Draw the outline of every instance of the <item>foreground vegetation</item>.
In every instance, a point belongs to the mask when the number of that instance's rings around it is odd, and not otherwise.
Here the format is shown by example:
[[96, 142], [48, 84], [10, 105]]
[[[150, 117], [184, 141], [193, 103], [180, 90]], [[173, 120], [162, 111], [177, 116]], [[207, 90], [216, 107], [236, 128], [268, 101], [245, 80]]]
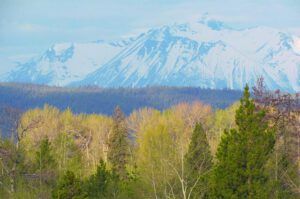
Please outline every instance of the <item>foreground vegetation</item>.
[[113, 117], [94, 114], [73, 114], [69, 109], [62, 112], [58, 109], [47, 105], [42, 109], [32, 109], [17, 118], [12, 112], [9, 116], [15, 125], [10, 126], [12, 138], [0, 140], [0, 194], [1, 198], [182, 198], [186, 199], [193, 198], [300, 198], [300, 190], [299, 117], [298, 101], [295, 96], [264, 91], [262, 84], [254, 90], [254, 99], [250, 98], [249, 87], [245, 88], [244, 95], [239, 102], [224, 110], [212, 110], [212, 108], [199, 102], [179, 104], [163, 111], [147, 108], [135, 110], [126, 118], [120, 108], [116, 108]]

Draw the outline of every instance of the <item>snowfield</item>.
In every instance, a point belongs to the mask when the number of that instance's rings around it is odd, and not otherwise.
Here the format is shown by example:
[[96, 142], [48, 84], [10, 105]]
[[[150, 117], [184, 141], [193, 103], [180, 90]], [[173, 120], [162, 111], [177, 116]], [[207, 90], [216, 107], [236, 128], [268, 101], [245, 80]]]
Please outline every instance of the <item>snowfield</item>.
[[95, 85], [103, 87], [141, 87], [155, 85], [178, 86], [192, 86], [216, 89], [228, 88], [233, 89], [242, 89], [246, 83], [253, 85], [259, 76], [263, 76], [269, 89], [280, 89], [285, 91], [300, 92], [300, 38], [283, 31], [267, 27], [258, 27], [243, 29], [235, 29], [220, 21], [205, 18], [193, 23], [175, 24], [151, 29], [135, 38], [114, 42], [100, 41], [85, 43], [73, 43], [55, 44], [45, 52], [25, 63], [19, 65], [14, 69], [2, 77], [1, 81], [7, 81], [34, 83], [62, 86], [74, 86]]

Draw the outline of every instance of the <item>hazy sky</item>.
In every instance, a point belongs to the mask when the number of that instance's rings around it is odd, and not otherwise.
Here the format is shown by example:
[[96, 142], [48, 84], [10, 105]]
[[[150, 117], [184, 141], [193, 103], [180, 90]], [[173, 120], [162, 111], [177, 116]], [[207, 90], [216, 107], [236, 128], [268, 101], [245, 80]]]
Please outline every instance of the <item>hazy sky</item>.
[[206, 12], [230, 24], [238, 26], [249, 26], [264, 25], [292, 31], [300, 35], [300, 0], [187, 0], [77, 0], [0, 0], [0, 63], [3, 58], [16, 59], [29, 55], [33, 53], [38, 53], [46, 49], [54, 43], [60, 42], [81, 41], [91, 41], [101, 39], [114, 39], [136, 34], [150, 27], [171, 23], [195, 20]]

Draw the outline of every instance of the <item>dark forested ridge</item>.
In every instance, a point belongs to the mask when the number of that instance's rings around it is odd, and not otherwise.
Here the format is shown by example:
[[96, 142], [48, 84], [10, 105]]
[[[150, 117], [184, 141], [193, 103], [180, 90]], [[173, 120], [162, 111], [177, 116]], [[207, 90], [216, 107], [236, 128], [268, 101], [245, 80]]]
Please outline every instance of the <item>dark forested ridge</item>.
[[216, 90], [185, 87], [181, 88], [173, 87], [159, 87], [137, 88], [126, 88], [106, 89], [95, 87], [69, 88], [43, 86], [39, 85], [28, 84], [0, 83], [0, 107], [9, 106], [25, 111], [31, 108], [42, 107], [46, 104], [54, 106], [60, 109], [70, 108], [74, 113], [98, 113], [110, 115], [116, 106], [119, 105], [126, 114], [130, 114], [132, 110], [144, 107], [149, 107], [161, 110], [168, 108], [173, 105], [183, 102], [201, 101], [210, 105], [215, 108], [225, 108], [227, 107], [240, 98], [242, 92], [233, 90]]

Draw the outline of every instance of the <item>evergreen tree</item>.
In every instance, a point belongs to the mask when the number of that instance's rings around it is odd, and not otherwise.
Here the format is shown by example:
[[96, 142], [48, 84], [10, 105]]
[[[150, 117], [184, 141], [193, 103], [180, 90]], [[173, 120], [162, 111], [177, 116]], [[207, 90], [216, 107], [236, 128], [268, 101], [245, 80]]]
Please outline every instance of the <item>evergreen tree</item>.
[[126, 166], [128, 162], [129, 150], [129, 142], [128, 133], [125, 120], [125, 117], [120, 108], [121, 107], [116, 107], [113, 118], [113, 125], [112, 132], [109, 139], [109, 144], [108, 159], [111, 164], [114, 173], [115, 172], [120, 178], [121, 179], [126, 179], [127, 175]]
[[244, 94], [240, 102], [240, 106], [236, 113], [236, 119], [237, 129], [232, 129], [229, 131], [225, 131], [225, 135], [223, 136], [216, 155], [217, 161], [212, 177], [211, 186], [212, 187], [211, 194], [211, 198], [268, 198], [267, 189], [268, 179], [265, 170], [265, 165], [269, 158], [274, 146], [274, 131], [268, 127], [268, 123], [264, 120], [264, 110], [256, 111], [254, 103], [250, 98], [249, 87], [245, 86]]
[[108, 187], [112, 177], [110, 171], [107, 170], [105, 162], [102, 160], [101, 159], [100, 164], [97, 168], [97, 172], [88, 179], [86, 183], [86, 188], [88, 195], [89, 198], [106, 198], [108, 194], [107, 191]]
[[52, 154], [51, 144], [48, 138], [46, 138], [42, 140], [39, 148], [36, 153], [35, 159], [38, 166], [37, 166], [40, 171], [44, 170], [48, 168], [53, 168], [57, 165], [56, 164], [55, 160]]
[[42, 140], [38, 149], [37, 149], [35, 158], [36, 160], [36, 169], [39, 176], [39, 194], [43, 195], [44, 193], [45, 195], [48, 190], [44, 188], [48, 186], [51, 190], [51, 187], [55, 184], [56, 178], [56, 163], [54, 158], [52, 154], [52, 148], [48, 138], [46, 136], [46, 138]]
[[188, 173], [187, 178], [188, 187], [195, 190], [190, 190], [192, 194], [191, 194], [193, 198], [198, 198], [206, 193], [200, 189], [206, 186], [207, 180], [206, 182], [207, 172], [212, 168], [212, 158], [208, 141], [206, 135], [205, 131], [203, 129], [201, 123], [196, 123], [189, 146], [188, 151], [185, 158], [186, 160], [186, 169]]
[[133, 188], [138, 186], [137, 185], [134, 177], [130, 176], [125, 180], [120, 180], [119, 176], [115, 174], [115, 172], [107, 169], [106, 164], [102, 159], [100, 163], [97, 168], [97, 172], [93, 175], [91, 175], [87, 181], [85, 183], [85, 192], [87, 193], [87, 197], [92, 199], [95, 198], [125, 198], [123, 199], [130, 198], [140, 198], [140, 195], [135, 194]]
[[56, 199], [77, 199], [86, 198], [86, 195], [82, 187], [82, 185], [81, 181], [77, 178], [73, 172], [69, 171], [67, 171], [60, 181], [58, 183], [57, 187], [53, 190], [52, 195], [53, 198]]

